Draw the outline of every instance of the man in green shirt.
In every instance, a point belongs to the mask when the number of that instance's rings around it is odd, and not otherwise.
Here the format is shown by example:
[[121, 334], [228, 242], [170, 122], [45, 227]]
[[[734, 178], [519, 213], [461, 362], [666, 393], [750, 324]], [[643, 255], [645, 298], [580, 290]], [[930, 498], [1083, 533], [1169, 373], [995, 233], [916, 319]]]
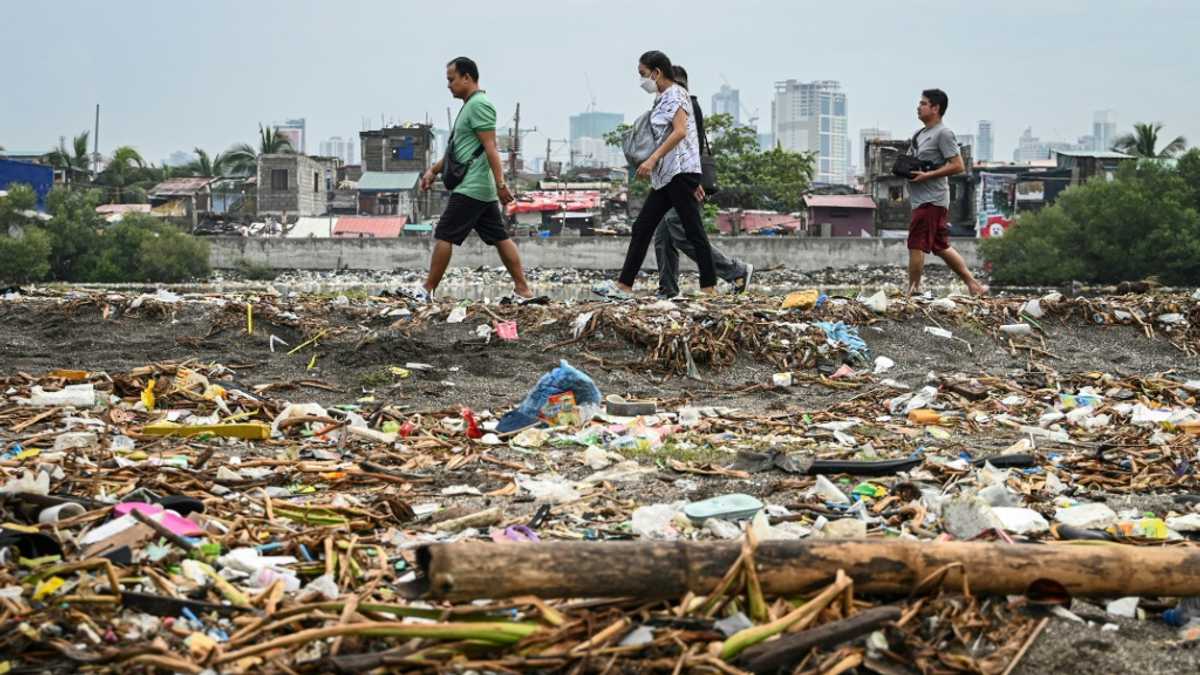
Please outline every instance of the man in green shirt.
[[[447, 85], [453, 96], [464, 103], [453, 125], [447, 153], [453, 153], [453, 162], [468, 167], [461, 181], [453, 187], [446, 207], [434, 231], [435, 244], [427, 279], [421, 288], [406, 289], [406, 294], [422, 303], [430, 301], [450, 262], [454, 246], [461, 245], [473, 229], [485, 243], [496, 247], [500, 258], [514, 281], [514, 291], [518, 300], [534, 297], [525, 278], [517, 248], [504, 227], [500, 206], [515, 199], [505, 182], [495, 136], [496, 111], [479, 84], [478, 66], [469, 58], [457, 57], [446, 65]], [[430, 190], [437, 175], [447, 169], [444, 157], [425, 172], [420, 181], [421, 190]]]

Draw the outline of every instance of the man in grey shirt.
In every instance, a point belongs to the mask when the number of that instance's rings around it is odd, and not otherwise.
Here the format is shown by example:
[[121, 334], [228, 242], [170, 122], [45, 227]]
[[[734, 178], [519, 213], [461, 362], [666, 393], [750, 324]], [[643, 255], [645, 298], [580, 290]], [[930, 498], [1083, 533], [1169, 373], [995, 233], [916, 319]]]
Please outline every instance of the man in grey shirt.
[[931, 253], [940, 257], [963, 281], [972, 295], [985, 295], [989, 289], [973, 277], [960, 254], [950, 245], [948, 218], [949, 196], [949, 176], [962, 173], [965, 169], [955, 134], [941, 122], [948, 106], [948, 96], [940, 89], [923, 90], [916, 114], [924, 126], [915, 136], [911, 151], [917, 159], [932, 166], [929, 171], [917, 171], [910, 178], [909, 191], [912, 210], [907, 247], [909, 251], [908, 271], [910, 295], [919, 293], [926, 254]]

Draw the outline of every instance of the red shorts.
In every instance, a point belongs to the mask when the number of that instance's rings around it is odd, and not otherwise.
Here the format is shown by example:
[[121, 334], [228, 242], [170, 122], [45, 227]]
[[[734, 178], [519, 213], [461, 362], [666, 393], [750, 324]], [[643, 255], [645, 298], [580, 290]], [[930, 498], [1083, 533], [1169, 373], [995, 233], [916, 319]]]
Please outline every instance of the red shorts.
[[934, 204], [927, 203], [915, 208], [912, 213], [907, 243], [908, 250], [920, 250], [926, 253], [936, 253], [950, 248], [948, 218], [948, 209]]

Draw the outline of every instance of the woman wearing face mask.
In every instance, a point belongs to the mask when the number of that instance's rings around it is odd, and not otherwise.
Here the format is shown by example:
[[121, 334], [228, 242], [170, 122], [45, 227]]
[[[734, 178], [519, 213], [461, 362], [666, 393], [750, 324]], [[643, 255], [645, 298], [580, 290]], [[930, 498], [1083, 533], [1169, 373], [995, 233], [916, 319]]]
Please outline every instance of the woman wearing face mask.
[[651, 190], [632, 228], [632, 237], [618, 282], [606, 281], [593, 286], [594, 292], [605, 297], [622, 300], [632, 298], [632, 287], [658, 225], [668, 211], [674, 208], [681, 221], [688, 240], [695, 252], [695, 259], [700, 271], [700, 285], [703, 292], [711, 294], [716, 292], [716, 276], [709, 242], [703, 228], [700, 206], [701, 167], [698, 137], [690, 98], [686, 90], [674, 82], [672, 64], [666, 55], [658, 51], [648, 51], [639, 58], [638, 68], [642, 88], [648, 93], [658, 93], [650, 118], [651, 128], [658, 148], [637, 169], [637, 177], [651, 180]]

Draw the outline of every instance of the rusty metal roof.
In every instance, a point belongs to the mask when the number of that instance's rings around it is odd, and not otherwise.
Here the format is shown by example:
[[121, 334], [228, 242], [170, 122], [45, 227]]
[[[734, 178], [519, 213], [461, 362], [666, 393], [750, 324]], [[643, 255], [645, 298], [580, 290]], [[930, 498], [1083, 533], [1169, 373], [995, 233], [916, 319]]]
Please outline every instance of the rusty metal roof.
[[180, 177], [168, 179], [154, 186], [148, 193], [150, 197], [161, 197], [192, 196], [218, 179], [211, 177]]

